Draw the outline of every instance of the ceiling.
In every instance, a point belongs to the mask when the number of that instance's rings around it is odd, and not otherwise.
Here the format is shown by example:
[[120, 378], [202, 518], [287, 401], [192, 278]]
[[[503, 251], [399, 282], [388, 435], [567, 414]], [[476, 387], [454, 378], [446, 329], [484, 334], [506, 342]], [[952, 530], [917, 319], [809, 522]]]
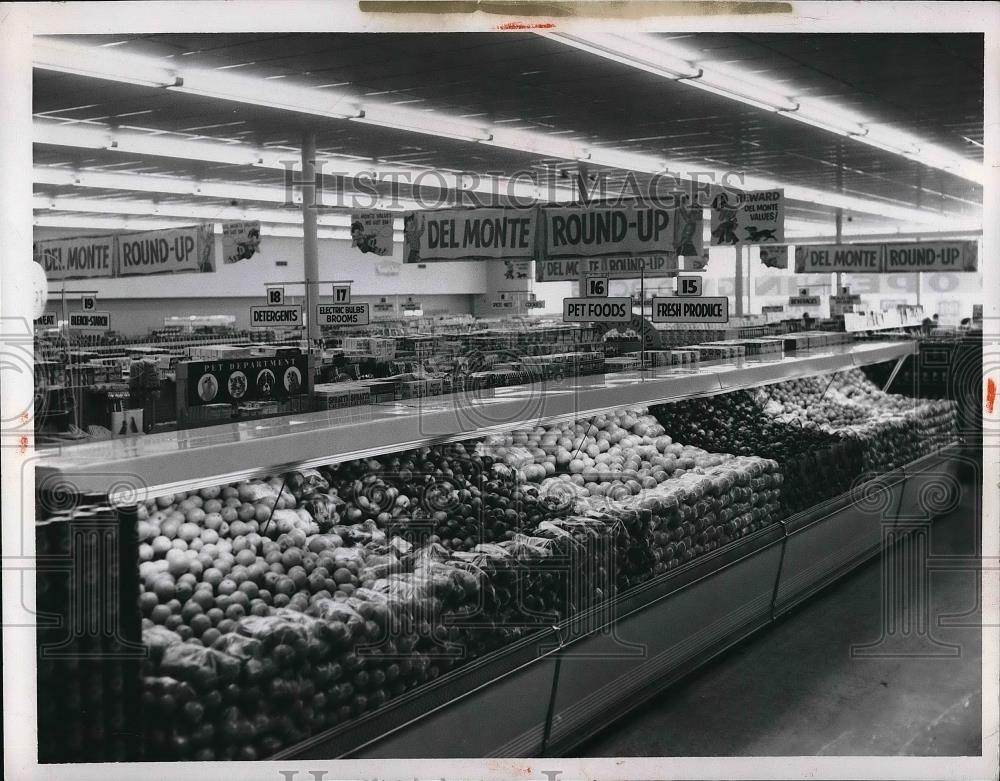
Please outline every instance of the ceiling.
[[[811, 126], [526, 33], [324, 34], [77, 36], [78, 41], [116, 51], [173, 58], [183, 63], [314, 86], [410, 108], [429, 108], [498, 126], [539, 131], [585, 144], [659, 156], [697, 166], [745, 172], [793, 184], [939, 212], [960, 219], [981, 219], [982, 186]], [[704, 53], [705, 57], [792, 85], [796, 94], [825, 98], [976, 160], [983, 156], [983, 36], [970, 34], [708, 34], [662, 36]], [[151, 129], [286, 149], [295, 160], [304, 121], [317, 133], [317, 151], [446, 170], [515, 173], [540, 162], [533, 155], [503, 148], [341, 120], [296, 115], [283, 111], [37, 69], [34, 78], [34, 111], [43, 117]], [[35, 165], [157, 174], [281, 186], [280, 171], [107, 151], [35, 144]], [[36, 184], [36, 193], [92, 198], [133, 197], [119, 191]], [[833, 223], [834, 208], [792, 202], [787, 217]], [[851, 214], [856, 226], [885, 229], [887, 220]], [[162, 196], [161, 200], [191, 202], [190, 196]]]

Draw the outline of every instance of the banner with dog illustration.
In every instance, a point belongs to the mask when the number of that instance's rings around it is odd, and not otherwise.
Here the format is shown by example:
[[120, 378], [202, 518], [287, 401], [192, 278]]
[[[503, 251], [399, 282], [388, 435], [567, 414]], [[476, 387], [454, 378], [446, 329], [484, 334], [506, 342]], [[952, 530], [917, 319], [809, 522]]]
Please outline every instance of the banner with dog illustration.
[[755, 191], [724, 191], [714, 197], [711, 206], [711, 244], [716, 245], [734, 246], [776, 244], [784, 244], [784, 189]]
[[766, 267], [778, 269], [788, 269], [789, 259], [789, 249], [787, 245], [772, 247], [761, 246], [759, 250], [759, 257], [762, 264]]
[[393, 229], [394, 213], [390, 211], [366, 211], [352, 213], [350, 230], [353, 247], [362, 253], [375, 255], [381, 257], [391, 256], [393, 252]]
[[222, 240], [224, 263], [229, 264], [252, 258], [260, 252], [261, 235], [260, 234], [260, 221], [236, 221], [222, 224]]

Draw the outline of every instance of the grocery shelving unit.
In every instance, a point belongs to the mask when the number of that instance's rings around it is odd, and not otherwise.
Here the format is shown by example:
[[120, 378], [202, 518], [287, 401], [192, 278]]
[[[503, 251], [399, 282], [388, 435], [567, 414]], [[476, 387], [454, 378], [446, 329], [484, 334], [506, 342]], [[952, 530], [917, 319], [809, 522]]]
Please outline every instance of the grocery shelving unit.
[[[514, 756], [563, 755], [608, 724], [608, 713], [624, 714], [734, 644], [766, 626], [818, 590], [881, 551], [918, 518], [932, 519], [926, 492], [948, 493], [957, 459], [949, 447], [717, 549], [596, 606], [459, 667], [376, 710], [280, 752], [275, 758], [298, 759]], [[913, 342], [873, 342], [824, 348], [769, 361], [742, 361], [703, 366], [695, 370], [655, 370], [575, 379], [518, 388], [497, 389], [484, 396], [460, 394], [256, 422], [74, 446], [41, 454], [35, 478], [39, 493], [68, 491], [109, 500], [122, 524], [135, 524], [134, 504], [149, 497], [293, 469], [361, 458], [553, 421], [584, 418], [620, 406], [658, 403], [723, 393], [906, 358], [916, 351]]]
[[36, 474], [37, 483], [71, 483], [82, 492], [103, 492], [118, 484], [109, 498], [113, 501], [141, 493], [152, 496], [180, 490], [188, 491], [285, 470], [341, 462], [501, 432], [522, 426], [586, 418], [613, 407], [647, 405], [722, 394], [797, 378], [820, 375], [903, 358], [916, 352], [914, 341], [840, 345], [788, 355], [778, 360], [739, 360], [702, 366], [696, 369], [656, 369], [567, 379], [344, 409], [76, 445], [42, 452]]

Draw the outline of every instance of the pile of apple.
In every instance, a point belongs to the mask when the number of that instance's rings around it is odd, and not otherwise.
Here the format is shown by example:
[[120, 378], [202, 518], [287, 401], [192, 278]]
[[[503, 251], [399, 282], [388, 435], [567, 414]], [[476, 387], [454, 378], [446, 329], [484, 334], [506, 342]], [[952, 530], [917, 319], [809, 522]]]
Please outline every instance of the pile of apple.
[[850, 489], [862, 476], [883, 474], [954, 441], [956, 412], [952, 402], [920, 400], [881, 392], [858, 369], [832, 376], [788, 381], [753, 391], [740, 391], [719, 396], [664, 405], [655, 409], [658, 420], [678, 437], [711, 450], [745, 455], [754, 454], [777, 460], [786, 479], [782, 491], [783, 515], [797, 512]]

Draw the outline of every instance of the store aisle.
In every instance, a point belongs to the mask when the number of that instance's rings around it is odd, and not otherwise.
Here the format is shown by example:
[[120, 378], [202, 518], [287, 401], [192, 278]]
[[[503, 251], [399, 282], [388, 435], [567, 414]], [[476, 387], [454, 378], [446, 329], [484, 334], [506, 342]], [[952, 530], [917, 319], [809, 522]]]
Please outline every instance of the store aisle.
[[[880, 561], [879, 557], [770, 627], [664, 693], [574, 752], [579, 756], [838, 755], [967, 755], [980, 753], [981, 683], [981, 642], [976, 628], [935, 626], [940, 616], [976, 611], [962, 623], [978, 622], [978, 574], [974, 570], [931, 572], [931, 634], [938, 642], [958, 645], [958, 657], [851, 659], [850, 647], [873, 642], [881, 636]], [[959, 506], [932, 526], [931, 556], [972, 554], [981, 490], [966, 483]]]

